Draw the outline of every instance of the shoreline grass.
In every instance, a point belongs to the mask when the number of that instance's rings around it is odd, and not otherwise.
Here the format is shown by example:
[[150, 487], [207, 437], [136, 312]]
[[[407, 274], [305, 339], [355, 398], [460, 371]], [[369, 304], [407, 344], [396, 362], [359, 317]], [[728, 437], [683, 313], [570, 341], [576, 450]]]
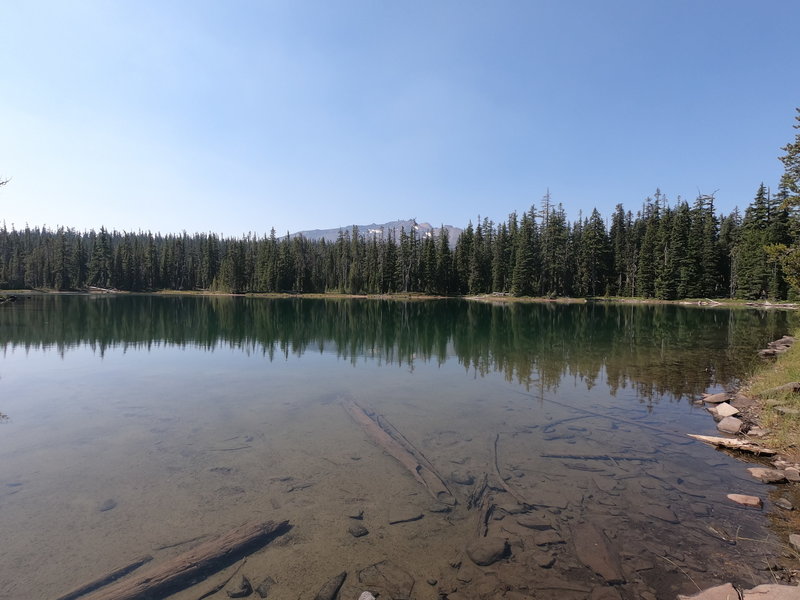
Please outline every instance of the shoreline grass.
[[[772, 364], [766, 365], [754, 373], [743, 389], [744, 393], [758, 401], [756, 416], [760, 425], [770, 432], [763, 439], [764, 445], [774, 448], [793, 462], [800, 462], [800, 395], [789, 391], [773, 392], [772, 390], [788, 383], [800, 381], [800, 344], [795, 343], [788, 351], [778, 356]], [[800, 331], [796, 331], [792, 334], [797, 338]]]
[[449, 296], [431, 295], [420, 292], [400, 292], [380, 294], [333, 292], [316, 292], [312, 293], [292, 292], [248, 292], [234, 293], [210, 290], [174, 290], [170, 289], [147, 291], [103, 290], [97, 289], [73, 290], [37, 289], [0, 290], [0, 296], [65, 295], [155, 295], [178, 296], [218, 296], [262, 298], [360, 299], [434, 300], [449, 299], [459, 299], [495, 303], [558, 303], [567, 304], [602, 303], [698, 306], [705, 308], [743, 308], [766, 309], [798, 309], [799, 305], [789, 302], [750, 301], [742, 299], [726, 298], [689, 298], [677, 300], [665, 300], [653, 298], [613, 296], [579, 297], [517, 296], [507, 294], [494, 293], [471, 295], [455, 295]]

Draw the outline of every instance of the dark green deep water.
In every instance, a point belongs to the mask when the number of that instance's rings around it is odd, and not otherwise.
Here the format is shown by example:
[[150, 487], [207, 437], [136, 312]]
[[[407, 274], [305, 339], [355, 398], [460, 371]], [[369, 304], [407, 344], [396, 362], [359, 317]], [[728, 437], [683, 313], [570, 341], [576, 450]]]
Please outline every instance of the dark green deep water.
[[[668, 597], [732, 579], [745, 583], [769, 580], [760, 566], [775, 542], [762, 513], [744, 511], [724, 501], [727, 492], [755, 493], [767, 499], [769, 489], [748, 479], [742, 463], [683, 437], [686, 432], [714, 433], [714, 421], [691, 401], [703, 393], [734, 385], [756, 365], [756, 350], [789, 331], [788, 313], [669, 305], [575, 304], [488, 304], [455, 300], [417, 301], [276, 299], [128, 296], [36, 296], [0, 307], [0, 411], [8, 417], [0, 426], [0, 598], [52, 598], [136, 556], [175, 541], [220, 531], [251, 518], [289, 518], [295, 525], [288, 542], [249, 562], [274, 573], [285, 594], [313, 597], [325, 572], [353, 571], [385, 558], [417, 578], [412, 597], [433, 599], [445, 585], [454, 597], [485, 597], [489, 588], [524, 594], [527, 585], [539, 588], [539, 597], [580, 598], [606, 582], [574, 557], [581, 525], [588, 522], [605, 531], [623, 565], [625, 583], [614, 585], [621, 597]], [[476, 567], [466, 575], [449, 563], [475, 535], [474, 516], [463, 507], [470, 488], [450, 480], [451, 474], [494, 477], [496, 461], [499, 472], [529, 502], [529, 512], [548, 516], [561, 541], [542, 544], [517, 524], [511, 500], [495, 480], [494, 533], [509, 539], [512, 555], [490, 574]], [[438, 468], [460, 502], [449, 516], [432, 511], [417, 483], [359, 430], [339, 405], [347, 398], [386, 416]], [[346, 534], [348, 506], [362, 505], [370, 535], [356, 540]], [[425, 518], [405, 525], [389, 525], [385, 515], [399, 505], [420, 508]], [[542, 553], [554, 556], [554, 564], [543, 568]]]

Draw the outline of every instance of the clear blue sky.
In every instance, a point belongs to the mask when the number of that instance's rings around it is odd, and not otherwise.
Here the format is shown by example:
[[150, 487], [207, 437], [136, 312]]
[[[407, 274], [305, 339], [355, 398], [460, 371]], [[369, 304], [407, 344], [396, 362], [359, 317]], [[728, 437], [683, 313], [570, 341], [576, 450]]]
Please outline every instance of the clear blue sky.
[[596, 207], [607, 217], [618, 202], [635, 211], [658, 186], [671, 200], [716, 191], [720, 211], [748, 205], [761, 181], [774, 187], [781, 173], [780, 148], [794, 138], [795, 107], [800, 105], [799, 3], [795, 0], [457, 1], [433, 0], [215, 1], [0, 1], [0, 175], [12, 181], [0, 191], [0, 218], [10, 224], [175, 232], [213, 231], [230, 235], [332, 227], [407, 218], [463, 226], [479, 214], [499, 221], [538, 202], [548, 187], [572, 218]]

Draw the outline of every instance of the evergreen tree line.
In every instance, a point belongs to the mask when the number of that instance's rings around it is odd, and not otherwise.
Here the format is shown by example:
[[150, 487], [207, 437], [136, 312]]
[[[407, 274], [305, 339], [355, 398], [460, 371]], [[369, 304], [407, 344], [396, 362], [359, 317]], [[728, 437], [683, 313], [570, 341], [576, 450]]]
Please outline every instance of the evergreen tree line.
[[618, 204], [608, 227], [598, 211], [570, 223], [561, 204], [553, 207], [548, 193], [540, 205], [498, 224], [486, 219], [469, 224], [452, 246], [445, 227], [433, 236], [420, 236], [414, 228], [384, 237], [361, 235], [357, 229], [341, 232], [336, 242], [312, 241], [300, 236], [278, 238], [273, 230], [269, 236], [221, 237], [214, 234], [167, 235], [100, 230], [85, 232], [64, 228], [0, 228], [0, 287], [7, 289], [29, 288], [82, 289], [91, 286], [133, 291], [206, 289], [230, 292], [330, 292], [379, 294], [405, 292], [445, 295], [500, 293], [541, 296], [635, 296], [664, 299], [728, 297], [784, 299], [790, 290], [779, 259], [769, 247], [792, 244], [794, 225], [783, 188], [774, 195], [762, 184], [742, 218], [737, 210], [726, 216], [716, 216], [713, 196], [699, 196], [691, 205], [684, 200], [671, 204], [658, 190], [635, 216]]
[[133, 291], [206, 289], [229, 292], [266, 292], [379, 294], [405, 292], [444, 295], [507, 293], [522, 296], [634, 296], [663, 299], [728, 297], [784, 299], [800, 291], [800, 133], [783, 150], [784, 174], [775, 195], [761, 183], [743, 217], [737, 209], [727, 215], [716, 215], [713, 195], [701, 195], [691, 204], [681, 199], [672, 204], [658, 189], [635, 215], [618, 204], [608, 225], [597, 210], [570, 223], [561, 204], [554, 206], [548, 191], [540, 205], [498, 224], [486, 219], [469, 224], [452, 246], [444, 226], [437, 235], [420, 236], [414, 227], [384, 237], [361, 235], [357, 229], [341, 232], [336, 242], [310, 241], [302, 236], [250, 235], [233, 239], [205, 233], [170, 235], [110, 231], [82, 232], [66, 228], [0, 229], [0, 289], [39, 288], [70, 290], [93, 286]]

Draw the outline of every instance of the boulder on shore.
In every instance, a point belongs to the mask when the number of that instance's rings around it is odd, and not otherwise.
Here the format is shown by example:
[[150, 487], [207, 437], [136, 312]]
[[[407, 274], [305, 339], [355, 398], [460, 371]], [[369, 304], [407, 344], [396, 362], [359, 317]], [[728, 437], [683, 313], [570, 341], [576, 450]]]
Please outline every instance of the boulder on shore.
[[772, 584], [761, 584], [749, 590], [744, 590], [742, 596], [743, 600], [796, 600], [800, 599], [800, 587], [792, 585]]
[[759, 508], [761, 508], [763, 504], [762, 500], [758, 497], [740, 494], [730, 493], [732, 494], [727, 494], [727, 498], [734, 502], [744, 506]]
[[729, 393], [725, 392], [709, 395], [703, 397], [703, 402], [711, 404], [718, 404], [723, 402], [727, 402], [729, 398]]
[[717, 416], [723, 418], [739, 414], [739, 410], [728, 403], [719, 403], [716, 408], [716, 412]]
[[739, 419], [735, 417], [731, 416], [727, 416], [720, 421], [717, 425], [717, 429], [724, 433], [735, 434], [739, 433], [744, 423]]
[[786, 482], [786, 477], [784, 473], [776, 469], [772, 469], [755, 467], [752, 467], [747, 470], [753, 477], [764, 483], [782, 483]]

